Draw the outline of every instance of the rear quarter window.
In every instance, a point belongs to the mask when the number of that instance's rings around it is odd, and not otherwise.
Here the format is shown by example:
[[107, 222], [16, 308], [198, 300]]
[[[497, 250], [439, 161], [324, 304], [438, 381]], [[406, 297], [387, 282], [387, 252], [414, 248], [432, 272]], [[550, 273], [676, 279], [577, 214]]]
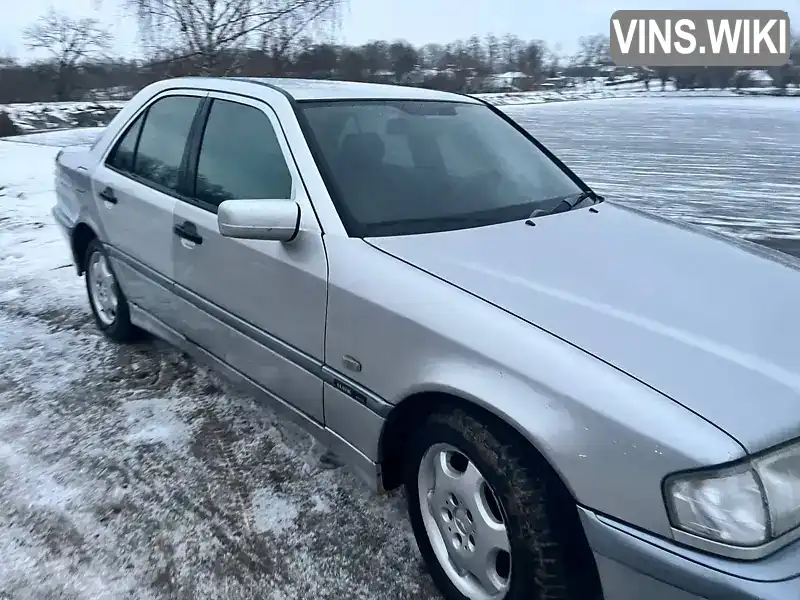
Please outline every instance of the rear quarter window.
[[106, 162], [108, 166], [123, 172], [133, 172], [136, 148], [143, 121], [143, 117], [141, 114], [128, 128], [116, 145], [110, 154]]

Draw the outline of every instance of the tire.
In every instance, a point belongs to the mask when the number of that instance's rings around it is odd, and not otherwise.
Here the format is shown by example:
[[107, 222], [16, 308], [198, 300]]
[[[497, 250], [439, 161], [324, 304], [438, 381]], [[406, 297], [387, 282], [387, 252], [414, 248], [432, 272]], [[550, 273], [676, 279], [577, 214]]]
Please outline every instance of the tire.
[[[136, 341], [141, 338], [141, 330], [131, 323], [129, 305], [116, 280], [107, 254], [99, 240], [95, 238], [88, 245], [85, 257], [85, 282], [90, 305], [96, 325], [105, 336], [117, 343], [128, 343]], [[101, 274], [92, 269], [95, 263], [106, 266], [101, 271], [105, 270], [103, 290], [102, 292], [96, 287], [101, 280]], [[103, 304], [101, 297], [109, 298], [113, 296], [115, 303], [115, 307], [112, 314]]]
[[[514, 431], [492, 418], [478, 417], [459, 408], [432, 414], [414, 433], [407, 456], [405, 485], [411, 524], [420, 550], [435, 583], [446, 600], [599, 600], [602, 596], [595, 563], [579, 521], [575, 503], [555, 473]], [[491, 584], [474, 586], [478, 579], [463, 576], [447, 564], [452, 551], [458, 560], [477, 561], [478, 571], [485, 566], [492, 574], [483, 578]], [[426, 502], [434, 468], [431, 464], [440, 464], [445, 493], [433, 492], [432, 501]], [[494, 560], [476, 560], [491, 547], [503, 547], [502, 537], [496, 529], [501, 522], [505, 527], [508, 552], [494, 551]], [[482, 490], [477, 496], [468, 492], [452, 503], [466, 481], [481, 481], [487, 483], [471, 490]], [[451, 537], [452, 550], [443, 542], [443, 533]], [[452, 481], [457, 493], [449, 494], [447, 486]], [[483, 534], [490, 529], [496, 532], [492, 538]], [[452, 520], [446, 518], [446, 510], [451, 510]], [[487, 521], [494, 524], [487, 530]]]

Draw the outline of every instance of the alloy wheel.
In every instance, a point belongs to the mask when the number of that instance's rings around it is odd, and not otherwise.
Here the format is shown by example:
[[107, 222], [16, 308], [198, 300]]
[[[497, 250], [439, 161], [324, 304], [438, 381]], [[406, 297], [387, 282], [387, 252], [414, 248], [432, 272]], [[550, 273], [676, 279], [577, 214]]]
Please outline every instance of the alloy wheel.
[[471, 600], [499, 600], [505, 597], [509, 588], [511, 573], [511, 549], [503, 509], [491, 487], [473, 462], [453, 445], [434, 444], [424, 455], [418, 471], [419, 500], [424, 525], [435, 555], [449, 579], [462, 594]]
[[88, 270], [89, 288], [93, 305], [98, 318], [104, 326], [112, 326], [116, 319], [119, 300], [116, 281], [106, 256], [100, 252], [94, 252], [91, 256]]

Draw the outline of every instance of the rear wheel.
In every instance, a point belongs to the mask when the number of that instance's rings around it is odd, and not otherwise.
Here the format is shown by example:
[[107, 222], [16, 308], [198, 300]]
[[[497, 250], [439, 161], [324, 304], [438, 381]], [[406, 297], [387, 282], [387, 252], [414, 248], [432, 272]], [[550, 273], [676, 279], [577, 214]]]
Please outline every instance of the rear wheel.
[[111, 340], [122, 343], [136, 341], [142, 332], [131, 323], [128, 303], [119, 286], [107, 255], [98, 239], [94, 239], [89, 244], [86, 252], [85, 265], [85, 278], [88, 296], [95, 321], [99, 329]]
[[472, 414], [456, 409], [432, 415], [415, 434], [409, 454], [405, 482], [411, 523], [421, 552], [436, 583], [446, 600], [595, 600], [600, 597], [594, 564], [580, 529], [576, 533], [566, 526], [576, 507], [549, 466], [535, 464], [514, 432], [493, 421], [483, 422]]

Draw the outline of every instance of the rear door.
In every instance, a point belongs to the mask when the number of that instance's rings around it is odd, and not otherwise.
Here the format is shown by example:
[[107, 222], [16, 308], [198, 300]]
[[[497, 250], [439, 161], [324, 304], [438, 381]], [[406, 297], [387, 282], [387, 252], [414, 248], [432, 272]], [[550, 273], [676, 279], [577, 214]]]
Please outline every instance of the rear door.
[[[176, 291], [185, 301], [181, 309], [183, 332], [187, 337], [318, 422], [323, 422], [323, 388], [319, 374], [323, 363], [327, 293], [327, 261], [320, 228], [278, 118], [269, 105], [259, 100], [210, 92], [205, 125], [199, 128], [196, 148], [188, 161], [190, 178], [188, 193], [191, 197], [177, 203], [174, 213], [175, 235], [173, 239]], [[296, 201], [301, 207], [300, 234], [291, 242], [231, 239], [219, 234], [216, 212], [221, 201], [234, 199]], [[287, 102], [278, 92], [264, 91], [275, 96], [275, 102]]]
[[92, 191], [101, 228], [100, 237], [108, 249], [120, 286], [129, 300], [168, 323], [173, 322], [171, 281], [174, 277], [172, 250], [173, 215], [182, 182], [187, 144], [192, 125], [207, 92], [193, 90], [172, 90], [155, 98], [124, 128], [92, 175]]

